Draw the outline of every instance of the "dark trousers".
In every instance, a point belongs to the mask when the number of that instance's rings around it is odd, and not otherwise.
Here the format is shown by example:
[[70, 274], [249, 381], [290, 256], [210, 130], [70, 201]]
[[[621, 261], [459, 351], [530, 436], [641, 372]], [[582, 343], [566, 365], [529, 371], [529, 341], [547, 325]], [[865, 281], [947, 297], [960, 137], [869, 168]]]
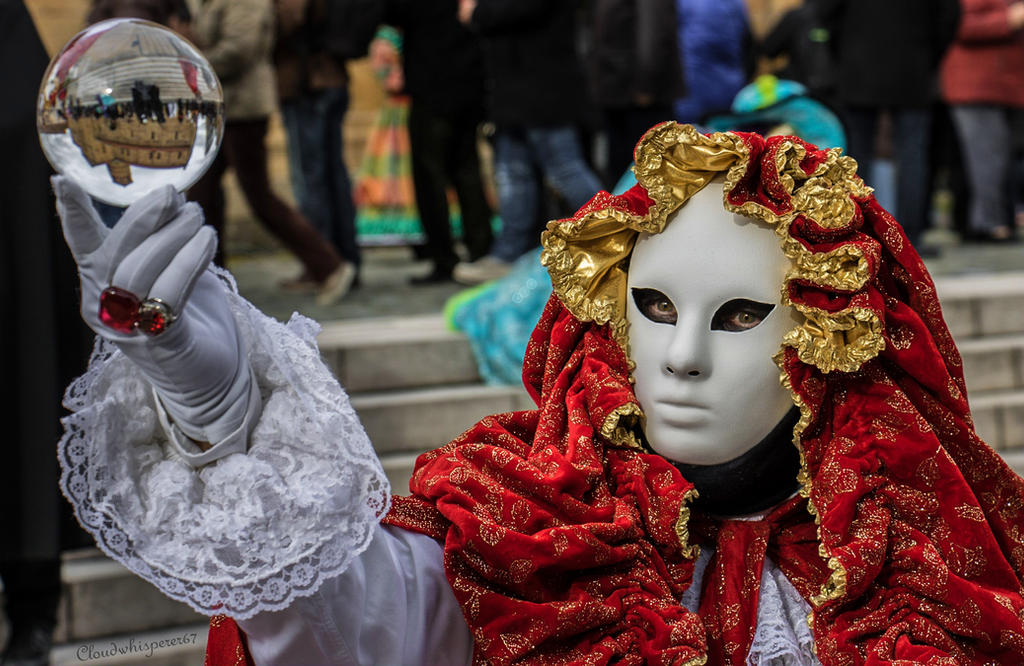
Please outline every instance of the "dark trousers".
[[459, 260], [453, 248], [447, 193], [448, 183], [454, 188], [460, 208], [464, 242], [471, 261], [487, 255], [493, 241], [491, 226], [492, 212], [485, 198], [477, 149], [477, 128], [480, 119], [476, 114], [442, 115], [412, 101], [408, 119], [413, 180], [416, 203], [426, 239], [427, 252], [437, 268], [449, 271]]
[[1014, 204], [1013, 177], [1014, 114], [1024, 112], [1000, 105], [956, 105], [952, 107], [952, 115], [959, 139], [969, 182], [969, 231], [982, 233], [991, 233], [1000, 228], [1011, 228]]
[[303, 263], [306, 272], [321, 283], [340, 265], [341, 259], [334, 249], [297, 210], [288, 205], [272, 192], [269, 183], [265, 143], [268, 121], [264, 119], [227, 121], [220, 151], [209, 169], [188, 192], [188, 198], [202, 205], [206, 220], [217, 231], [219, 243], [215, 263], [223, 265], [225, 199], [221, 183], [224, 174], [229, 167], [233, 168], [243, 193], [254, 215], [273, 234]]
[[361, 259], [355, 224], [356, 212], [353, 200], [351, 181], [343, 159], [343, 120], [349, 104], [348, 88], [340, 87], [307, 92], [295, 98], [282, 101], [281, 109], [288, 140], [289, 171], [293, 190], [301, 211], [322, 235], [329, 240], [344, 259], [358, 266]]
[[[897, 203], [895, 215], [912, 244], [918, 244], [922, 235], [929, 225], [931, 202], [929, 156], [932, 117], [930, 108], [896, 108], [890, 110], [892, 121], [892, 142], [897, 171]], [[874, 149], [879, 117], [883, 109], [871, 107], [850, 107], [844, 113], [849, 141], [849, 154], [857, 160], [859, 167], [858, 172], [869, 186], [874, 159]]]

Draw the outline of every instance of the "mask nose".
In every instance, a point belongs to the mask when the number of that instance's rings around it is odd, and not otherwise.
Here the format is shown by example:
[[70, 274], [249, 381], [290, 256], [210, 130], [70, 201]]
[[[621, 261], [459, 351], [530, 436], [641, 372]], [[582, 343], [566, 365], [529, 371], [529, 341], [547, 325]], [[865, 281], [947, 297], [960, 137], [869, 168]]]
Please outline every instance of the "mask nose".
[[710, 330], [703, 322], [679, 320], [676, 325], [676, 330], [667, 350], [664, 370], [667, 374], [682, 378], [705, 378], [710, 375], [711, 367], [711, 361], [709, 352]]

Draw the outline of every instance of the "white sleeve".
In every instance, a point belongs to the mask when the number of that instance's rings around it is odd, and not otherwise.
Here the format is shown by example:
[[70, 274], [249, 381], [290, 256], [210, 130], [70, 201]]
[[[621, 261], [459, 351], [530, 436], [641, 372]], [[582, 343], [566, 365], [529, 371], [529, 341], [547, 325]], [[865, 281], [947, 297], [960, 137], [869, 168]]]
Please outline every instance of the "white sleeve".
[[441, 547], [430, 537], [392, 527], [378, 527], [368, 548], [342, 574], [324, 582], [316, 594], [297, 600], [286, 610], [261, 614], [239, 622], [257, 666], [289, 664], [344, 666], [430, 665], [447, 666], [469, 665], [472, 661], [473, 640], [454, 595], [445, 577]]
[[344, 391], [321, 360], [315, 341], [319, 326], [297, 314], [286, 325], [269, 318], [239, 296], [226, 272], [221, 274], [231, 287], [228, 297], [258, 388], [262, 408], [245, 453], [229, 453], [198, 469], [184, 462], [161, 426], [153, 393], [137, 368], [112, 345], [99, 340], [86, 373], [69, 387], [64, 403], [72, 413], [64, 419], [65, 433], [58, 447], [62, 487], [82, 525], [91, 532], [102, 550], [172, 597], [206, 614], [224, 613], [239, 619], [287, 607], [296, 599], [313, 595], [323, 582], [340, 574], [367, 548], [390, 502], [389, 486], [374, 451]]

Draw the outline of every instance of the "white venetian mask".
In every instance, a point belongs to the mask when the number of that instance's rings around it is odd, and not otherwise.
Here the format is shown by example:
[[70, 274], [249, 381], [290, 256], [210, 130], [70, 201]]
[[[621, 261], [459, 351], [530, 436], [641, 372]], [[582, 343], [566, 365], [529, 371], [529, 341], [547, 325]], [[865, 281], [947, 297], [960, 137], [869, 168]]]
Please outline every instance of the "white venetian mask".
[[645, 434], [653, 450], [673, 461], [696, 465], [715, 465], [733, 460], [761, 442], [793, 406], [791, 398], [779, 381], [779, 370], [772, 360], [786, 331], [799, 321], [792, 309], [781, 305], [781, 287], [788, 264], [774, 232], [762, 223], [727, 211], [723, 207], [723, 185], [719, 179], [706, 186], [670, 217], [662, 234], [641, 234], [632, 253], [628, 275], [627, 316], [637, 398], [646, 415]]

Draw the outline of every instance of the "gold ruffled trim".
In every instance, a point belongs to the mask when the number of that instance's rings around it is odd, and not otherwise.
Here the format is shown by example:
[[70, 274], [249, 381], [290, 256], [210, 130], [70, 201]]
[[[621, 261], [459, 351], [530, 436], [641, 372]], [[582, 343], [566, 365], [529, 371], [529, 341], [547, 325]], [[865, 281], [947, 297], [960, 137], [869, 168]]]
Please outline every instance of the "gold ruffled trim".
[[802, 362], [815, 366], [824, 374], [835, 370], [843, 372], [855, 372], [866, 362], [876, 357], [885, 347], [881, 321], [875, 312], [864, 308], [852, 307], [834, 313], [792, 302], [784, 295], [784, 303], [797, 309], [804, 317], [804, 322], [787, 333], [783, 339], [783, 345], [793, 347]]
[[599, 324], [610, 324], [612, 336], [623, 348], [627, 350], [624, 308], [627, 281], [626, 265], [639, 233], [627, 225], [635, 222], [629, 214], [617, 209], [602, 209], [587, 217], [584, 224], [570, 221], [552, 221], [542, 236], [543, 248], [540, 259], [542, 265], [548, 268], [554, 290], [563, 304], [581, 321], [593, 321]]
[[542, 235], [541, 264], [548, 268], [554, 291], [562, 302], [578, 319], [609, 325], [614, 338], [629, 356], [626, 314], [627, 264], [637, 238], [641, 232], [658, 233], [663, 230], [669, 216], [718, 175], [727, 170], [726, 191], [732, 189], [746, 171], [748, 148], [739, 137], [731, 133], [700, 134], [693, 126], [665, 123], [648, 131], [636, 150], [635, 175], [653, 202], [645, 215], [640, 216], [609, 207], [599, 207], [599, 201], [579, 219], [551, 221]]
[[830, 601], [841, 598], [846, 595], [847, 577], [847, 573], [841, 561], [836, 557], [828, 557], [823, 551], [825, 550], [823, 544], [819, 544], [819, 551], [823, 558], [827, 558], [827, 562], [829, 567], [832, 571], [829, 577], [822, 586], [819, 593], [811, 598], [811, 603], [816, 607], [820, 607]]
[[[724, 209], [757, 219], [775, 227], [784, 252], [794, 265], [786, 278], [846, 292], [858, 291], [871, 279], [871, 264], [860, 248], [849, 244], [817, 254], [789, 235], [789, 228], [798, 213], [831, 230], [851, 224], [857, 212], [853, 197], [866, 197], [872, 192], [856, 174], [856, 162], [833, 148], [811, 174], [805, 174], [799, 165], [806, 155], [805, 147], [789, 140], [780, 144], [773, 158], [779, 180], [793, 196], [794, 210], [780, 215], [753, 200], [734, 206], [726, 198], [748, 171], [749, 147], [736, 135], [730, 133], [700, 134], [693, 126], [665, 123], [649, 131], [637, 147], [635, 174], [653, 202], [645, 215], [639, 216], [595, 203], [579, 220], [552, 221], [542, 235], [541, 263], [548, 268], [556, 295], [578, 319], [610, 325], [612, 335], [629, 357], [628, 326], [626, 320], [627, 265], [639, 232], [660, 233], [670, 215], [719, 174], [726, 172]], [[804, 326], [789, 333], [782, 344], [797, 348], [801, 359], [827, 373], [833, 370], [854, 371], [885, 348], [879, 319], [864, 309], [832, 314], [805, 306], [796, 306], [808, 319]]]
[[693, 559], [697, 558], [700, 552], [700, 545], [690, 544], [689, 539], [689, 522], [691, 513], [689, 504], [699, 496], [698, 490], [693, 488], [686, 492], [680, 507], [679, 516], [674, 526], [674, 530], [681, 548], [682, 554], [689, 559]]
[[[847, 582], [847, 573], [839, 558], [830, 555], [824, 544], [821, 532], [819, 512], [811, 496], [813, 480], [809, 471], [802, 443], [802, 436], [809, 424], [812, 416], [810, 409], [799, 394], [794, 389], [790, 378], [784, 367], [784, 352], [780, 351], [772, 358], [781, 369], [780, 381], [789, 392], [794, 403], [800, 411], [800, 417], [793, 430], [793, 442], [799, 452], [800, 468], [797, 479], [801, 486], [800, 494], [808, 500], [807, 507], [816, 524], [819, 554], [827, 563], [832, 572], [817, 594], [811, 598], [812, 606], [819, 607], [825, 603], [842, 597], [846, 594]], [[809, 615], [809, 625], [813, 620], [813, 615]]]
[[630, 448], [643, 449], [636, 436], [634, 427], [643, 416], [643, 411], [637, 403], [627, 403], [615, 409], [605, 418], [600, 430], [600, 435], [614, 444]]
[[854, 292], [863, 288], [871, 276], [871, 266], [860, 247], [849, 245], [841, 246], [826, 252], [817, 253], [807, 250], [801, 242], [788, 236], [788, 225], [778, 227], [783, 235], [782, 247], [785, 254], [793, 263], [793, 267], [787, 275], [786, 280], [807, 282], [846, 292]]
[[[773, 356], [773, 360], [780, 369], [780, 383], [788, 391], [795, 406], [799, 409], [800, 417], [794, 426], [792, 436], [793, 444], [798, 450], [800, 462], [800, 469], [797, 479], [801, 487], [800, 494], [810, 500], [811, 479], [802, 445], [802, 435], [809, 425], [812, 416], [811, 411], [802, 398], [794, 389], [788, 373], [784, 370], [784, 350], [780, 350]], [[809, 502], [810, 511], [815, 517], [817, 523], [817, 513]]]

